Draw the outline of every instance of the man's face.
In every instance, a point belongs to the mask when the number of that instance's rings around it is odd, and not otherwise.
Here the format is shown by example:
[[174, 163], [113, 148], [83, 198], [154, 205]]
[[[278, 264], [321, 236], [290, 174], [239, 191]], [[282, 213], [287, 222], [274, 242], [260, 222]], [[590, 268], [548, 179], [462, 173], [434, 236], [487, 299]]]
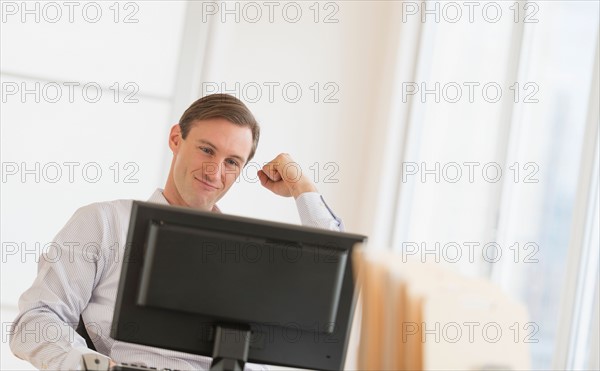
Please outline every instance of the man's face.
[[224, 196], [240, 174], [243, 167], [247, 161], [253, 142], [251, 128], [239, 126], [224, 119], [217, 118], [193, 122], [187, 137], [183, 139], [178, 125], [173, 126], [169, 139], [169, 144], [174, 156], [171, 168], [171, 176], [165, 188], [165, 195], [170, 203], [196, 208], [208, 211], [212, 209], [215, 203]]

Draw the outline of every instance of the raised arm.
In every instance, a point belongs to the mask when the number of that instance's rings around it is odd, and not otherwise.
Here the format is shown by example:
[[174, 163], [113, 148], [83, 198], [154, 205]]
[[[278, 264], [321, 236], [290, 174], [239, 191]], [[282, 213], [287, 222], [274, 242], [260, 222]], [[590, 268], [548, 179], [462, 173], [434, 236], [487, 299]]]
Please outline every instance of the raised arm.
[[262, 169], [258, 171], [258, 176], [263, 186], [276, 194], [285, 197], [294, 197], [296, 202], [301, 221], [303, 225], [325, 229], [340, 231], [344, 230], [342, 220], [335, 215], [331, 209], [325, 202], [324, 198], [318, 192], [316, 187], [312, 181], [307, 175], [303, 173], [299, 165], [286, 153], [282, 153], [265, 165]]

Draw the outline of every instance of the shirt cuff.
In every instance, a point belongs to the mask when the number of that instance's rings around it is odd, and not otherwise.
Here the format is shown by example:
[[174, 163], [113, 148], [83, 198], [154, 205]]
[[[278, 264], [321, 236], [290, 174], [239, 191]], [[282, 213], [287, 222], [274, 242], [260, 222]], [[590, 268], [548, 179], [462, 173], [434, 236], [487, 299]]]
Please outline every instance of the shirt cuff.
[[302, 225], [313, 227], [338, 231], [344, 231], [342, 220], [335, 215], [331, 209], [325, 202], [322, 196], [316, 192], [305, 192], [296, 198], [296, 203], [301, 221]]

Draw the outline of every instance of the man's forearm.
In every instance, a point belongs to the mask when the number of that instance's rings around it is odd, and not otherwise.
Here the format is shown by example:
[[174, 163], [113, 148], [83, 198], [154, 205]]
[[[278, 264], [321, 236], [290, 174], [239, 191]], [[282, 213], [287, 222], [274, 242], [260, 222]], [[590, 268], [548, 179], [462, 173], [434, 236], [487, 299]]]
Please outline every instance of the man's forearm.
[[84, 339], [74, 330], [74, 324], [66, 323], [60, 319], [57, 315], [47, 308], [32, 308], [24, 312], [16, 319], [9, 336], [11, 350], [17, 357], [29, 362], [38, 369], [59, 370], [74, 370], [78, 369], [83, 354], [97, 353], [88, 349]]
[[323, 198], [319, 193], [313, 192], [304, 192], [296, 200], [296, 202], [302, 225], [312, 227], [337, 231], [343, 231], [344, 229], [341, 219], [337, 217], [325, 202]]

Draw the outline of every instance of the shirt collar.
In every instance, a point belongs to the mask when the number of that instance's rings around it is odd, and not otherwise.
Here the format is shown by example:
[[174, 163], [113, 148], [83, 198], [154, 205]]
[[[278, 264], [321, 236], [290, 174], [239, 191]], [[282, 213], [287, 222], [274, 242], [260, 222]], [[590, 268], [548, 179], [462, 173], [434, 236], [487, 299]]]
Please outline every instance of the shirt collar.
[[163, 194], [163, 189], [158, 188], [155, 191], [152, 195], [148, 200], [148, 202], [156, 203], [158, 204], [169, 205], [168, 201], [166, 199]]
[[[158, 204], [169, 205], [169, 203], [163, 194], [163, 189], [158, 188], [155, 191], [152, 195], [148, 200], [148, 202], [156, 203]], [[215, 204], [212, 210], [212, 212], [221, 213], [223, 212], [218, 208], [219, 207]]]

